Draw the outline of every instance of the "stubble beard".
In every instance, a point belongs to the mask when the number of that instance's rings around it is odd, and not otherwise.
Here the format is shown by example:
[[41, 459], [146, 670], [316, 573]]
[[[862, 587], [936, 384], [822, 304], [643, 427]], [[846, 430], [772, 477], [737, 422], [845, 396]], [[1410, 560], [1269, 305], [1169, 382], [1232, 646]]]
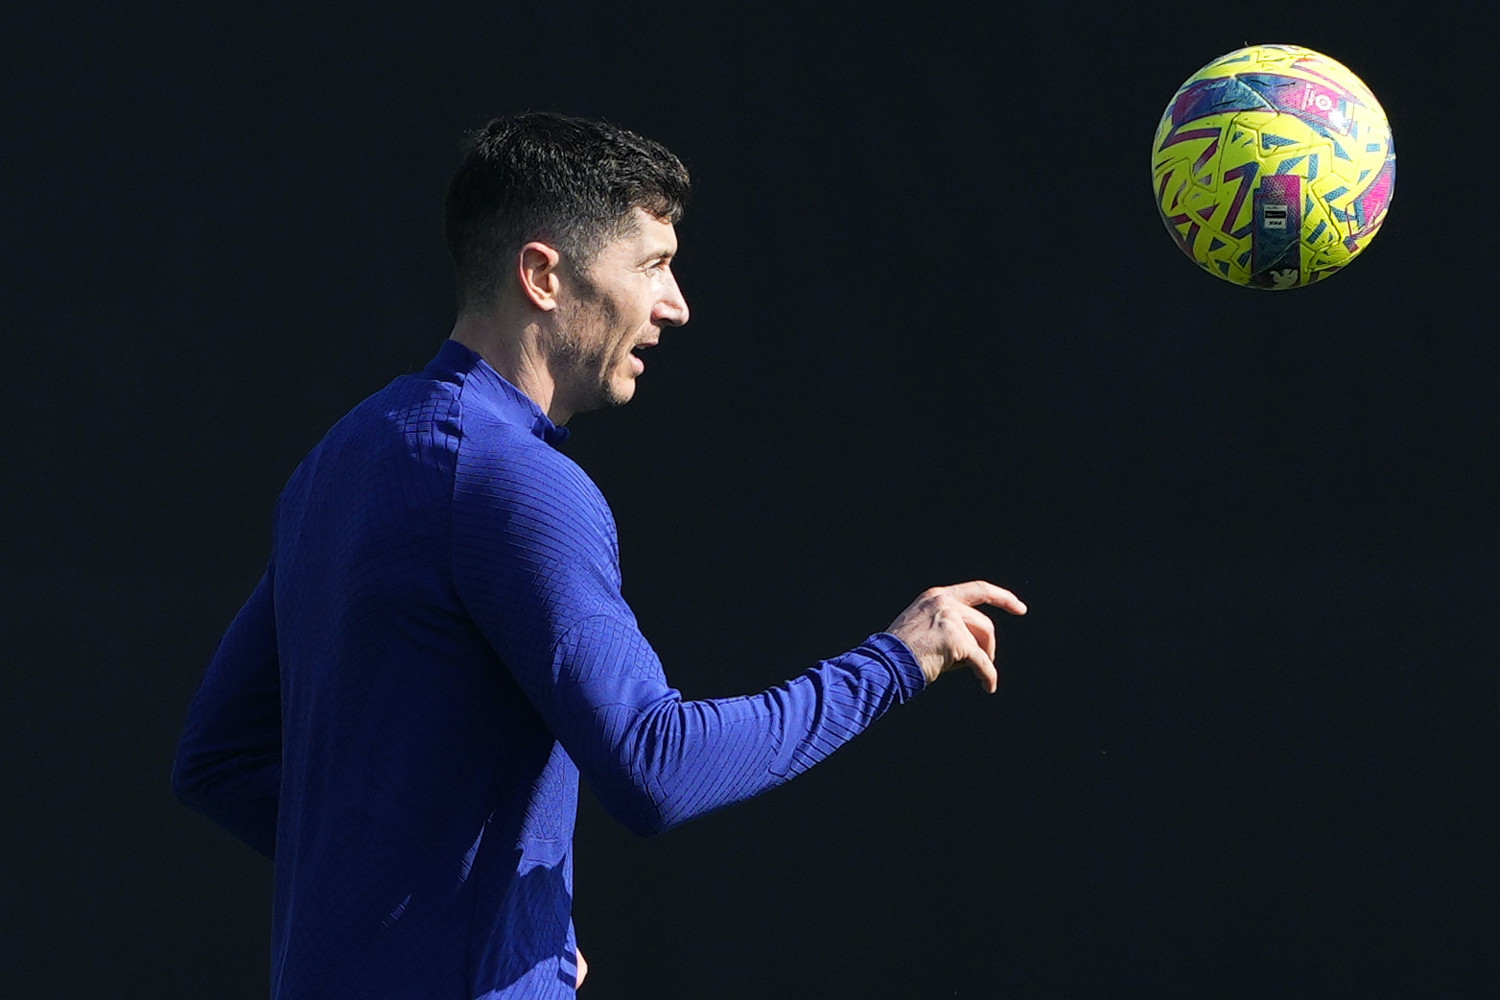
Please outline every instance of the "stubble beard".
[[616, 386], [614, 375], [624, 360], [628, 339], [612, 335], [620, 323], [620, 310], [610, 299], [591, 288], [593, 294], [573, 308], [553, 334], [550, 351], [559, 383], [565, 380], [575, 401], [575, 413], [624, 405], [633, 396], [633, 391], [623, 392]]

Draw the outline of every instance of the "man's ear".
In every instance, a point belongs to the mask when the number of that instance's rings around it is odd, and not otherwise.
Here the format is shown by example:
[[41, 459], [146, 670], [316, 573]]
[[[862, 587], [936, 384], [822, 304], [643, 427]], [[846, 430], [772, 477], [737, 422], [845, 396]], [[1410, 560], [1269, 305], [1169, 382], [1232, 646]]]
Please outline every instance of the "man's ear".
[[541, 311], [552, 311], [558, 307], [558, 294], [560, 286], [559, 268], [561, 260], [560, 253], [554, 248], [542, 242], [529, 242], [521, 249], [516, 259], [516, 273], [524, 298]]

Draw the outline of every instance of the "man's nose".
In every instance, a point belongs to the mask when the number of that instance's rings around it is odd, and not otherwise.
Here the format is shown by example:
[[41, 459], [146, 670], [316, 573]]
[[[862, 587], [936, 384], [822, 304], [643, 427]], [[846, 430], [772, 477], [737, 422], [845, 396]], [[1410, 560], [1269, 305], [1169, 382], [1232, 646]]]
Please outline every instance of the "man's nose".
[[687, 323], [690, 315], [689, 308], [679, 286], [674, 278], [670, 287], [659, 301], [654, 312], [655, 317], [659, 322], [674, 326], [681, 326]]

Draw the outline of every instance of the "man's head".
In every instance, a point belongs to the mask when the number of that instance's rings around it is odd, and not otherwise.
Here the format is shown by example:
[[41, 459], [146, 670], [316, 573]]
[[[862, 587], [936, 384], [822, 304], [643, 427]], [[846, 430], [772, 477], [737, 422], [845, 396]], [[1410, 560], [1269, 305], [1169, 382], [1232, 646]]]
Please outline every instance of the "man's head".
[[473, 147], [451, 183], [447, 204], [447, 236], [458, 272], [459, 320], [454, 336], [479, 352], [562, 424], [574, 413], [627, 402], [645, 365], [637, 353], [657, 342], [662, 326], [685, 324], [689, 312], [670, 266], [678, 245], [674, 225], [681, 214], [689, 185], [686, 169], [665, 147], [613, 126], [554, 115], [528, 115], [494, 121], [473, 135]]
[[558, 250], [567, 266], [584, 272], [602, 248], [627, 233], [637, 224], [637, 208], [652, 218], [674, 225], [680, 219], [691, 184], [683, 164], [662, 145], [612, 125], [540, 112], [495, 120], [470, 135], [470, 150], [450, 183], [446, 204], [446, 236], [458, 274], [459, 310], [485, 307], [514, 271], [516, 254], [529, 242], [540, 242]]

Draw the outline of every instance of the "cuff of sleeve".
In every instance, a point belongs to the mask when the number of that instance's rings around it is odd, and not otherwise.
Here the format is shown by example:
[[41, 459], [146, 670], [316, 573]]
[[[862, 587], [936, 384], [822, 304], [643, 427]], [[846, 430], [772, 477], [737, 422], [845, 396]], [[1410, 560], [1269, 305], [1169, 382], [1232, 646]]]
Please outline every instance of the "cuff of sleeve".
[[896, 679], [899, 693], [899, 700], [903, 703], [925, 689], [927, 681], [910, 648], [902, 640], [889, 633], [883, 632], [869, 636], [861, 646], [861, 650], [887, 665]]

